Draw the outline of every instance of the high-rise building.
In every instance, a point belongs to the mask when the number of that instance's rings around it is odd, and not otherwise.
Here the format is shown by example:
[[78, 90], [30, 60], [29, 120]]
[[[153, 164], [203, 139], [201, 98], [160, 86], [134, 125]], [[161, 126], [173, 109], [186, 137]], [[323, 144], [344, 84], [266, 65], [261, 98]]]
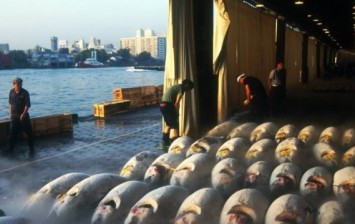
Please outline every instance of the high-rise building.
[[5, 53], [3, 54], [8, 54], [9, 52], [9, 44], [0, 44], [0, 52]]
[[59, 47], [59, 49], [64, 48], [69, 48], [69, 44], [67, 40], [60, 40], [58, 41]]
[[149, 52], [153, 58], [165, 60], [166, 52], [166, 35], [156, 35], [154, 31], [150, 29], [147, 29], [143, 31], [142, 29], [137, 29], [135, 37], [121, 38], [120, 41], [120, 45], [119, 43], [121, 49], [130, 49], [131, 54], [136, 56], [137, 55], [145, 51], [145, 52]]
[[51, 42], [51, 50], [54, 51], [58, 51], [58, 38], [54, 36], [50, 38]]
[[89, 43], [88, 45], [88, 49], [96, 49], [100, 44], [101, 46], [101, 40], [94, 37], [90, 37]]

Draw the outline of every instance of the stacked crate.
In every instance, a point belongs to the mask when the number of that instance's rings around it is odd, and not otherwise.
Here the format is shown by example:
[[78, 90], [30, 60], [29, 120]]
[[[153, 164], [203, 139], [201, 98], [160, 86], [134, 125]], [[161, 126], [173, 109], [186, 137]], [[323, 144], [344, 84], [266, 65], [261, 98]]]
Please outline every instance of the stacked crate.
[[72, 114], [55, 114], [55, 115], [51, 115], [47, 116], [32, 118], [31, 121], [35, 137], [36, 136], [40, 136], [54, 134], [66, 132], [72, 132], [73, 130]]
[[[50, 115], [46, 116], [38, 117], [31, 118], [31, 122], [33, 130], [33, 134], [36, 136], [43, 136], [61, 133], [69, 132], [73, 132], [73, 115], [71, 114], [53, 114], [55, 115]], [[5, 143], [8, 141], [8, 137], [10, 124], [10, 121], [11, 120], [8, 119], [0, 121], [0, 145]]]
[[125, 112], [129, 110], [131, 101], [129, 100], [122, 100], [118, 101], [114, 101], [104, 102], [96, 104], [94, 104], [94, 116], [99, 117], [107, 117], [115, 115], [119, 113]]
[[145, 86], [141, 87], [141, 104], [142, 106], [146, 106], [153, 105], [158, 103], [160, 98], [158, 98], [157, 91], [157, 87], [155, 86]]
[[163, 85], [158, 85], [160, 86], [147, 86], [128, 88], [117, 88], [113, 90], [113, 100], [115, 101], [126, 100], [130, 100], [131, 102], [131, 108], [135, 108], [150, 105], [158, 104], [162, 96], [163, 92]]
[[132, 108], [136, 108], [141, 106], [141, 87], [133, 87], [129, 88], [118, 88], [113, 90], [113, 100], [115, 101], [130, 100], [131, 102], [130, 107]]
[[110, 116], [133, 109], [145, 106], [154, 105], [158, 104], [162, 96], [163, 90], [163, 84], [158, 86], [148, 86], [125, 88], [117, 88], [113, 89], [113, 101], [100, 103], [98, 104], [94, 104], [94, 117], [103, 117]]

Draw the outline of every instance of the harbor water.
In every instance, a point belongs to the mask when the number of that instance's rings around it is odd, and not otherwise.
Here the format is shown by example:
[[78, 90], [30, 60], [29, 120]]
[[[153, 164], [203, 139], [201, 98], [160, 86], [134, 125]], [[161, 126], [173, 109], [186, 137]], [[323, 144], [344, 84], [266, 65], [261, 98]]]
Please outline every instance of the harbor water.
[[93, 115], [93, 105], [100, 102], [111, 101], [113, 97], [113, 89], [142, 86], [157, 85], [163, 84], [164, 72], [151, 70], [136, 70], [125, 67], [108, 67], [106, 68], [91, 68], [83, 69], [79, 68], [63, 69], [28, 69], [0, 70], [0, 120], [5, 119], [9, 117], [9, 111], [8, 98], [9, 92], [12, 87], [12, 79], [17, 76], [23, 78], [23, 88], [27, 89], [30, 93], [31, 101], [30, 115], [33, 117], [43, 116], [53, 114], [67, 113], [78, 114], [79, 117]]

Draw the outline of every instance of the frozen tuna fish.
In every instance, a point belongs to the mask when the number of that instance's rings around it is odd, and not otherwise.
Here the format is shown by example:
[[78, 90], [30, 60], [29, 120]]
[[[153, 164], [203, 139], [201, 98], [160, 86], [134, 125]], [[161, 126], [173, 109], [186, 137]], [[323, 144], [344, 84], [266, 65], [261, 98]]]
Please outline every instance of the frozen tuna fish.
[[251, 223], [260, 224], [264, 223], [265, 214], [269, 205], [268, 199], [259, 191], [255, 189], [243, 189], [236, 192], [230, 196], [224, 205], [221, 214], [220, 220], [219, 224], [234, 223], [232, 224], [245, 223]]
[[76, 184], [89, 176], [89, 175], [82, 173], [68, 173], [57, 178], [51, 181], [44, 186], [28, 199], [22, 211], [23, 216], [29, 218], [37, 223], [42, 223], [48, 215], [57, 197], [58, 197], [66, 193], [70, 188]]
[[174, 224], [218, 224], [221, 211], [224, 204], [224, 200], [220, 193], [216, 189], [210, 188], [203, 188], [196, 191], [192, 194], [187, 197], [183, 202], [180, 207], [175, 218]]
[[275, 158], [274, 156], [277, 145], [274, 140], [268, 139], [261, 139], [253, 144], [248, 150], [245, 155], [245, 160], [248, 166], [258, 161], [268, 161], [271, 163], [275, 163]]
[[272, 167], [269, 162], [263, 161], [258, 161], [253, 164], [247, 168], [244, 181], [244, 187], [248, 188], [252, 188], [260, 190], [264, 195], [269, 195], [270, 192], [269, 187], [269, 183], [272, 171], [273, 171]]
[[128, 180], [143, 180], [146, 171], [150, 165], [158, 156], [159, 155], [155, 153], [150, 151], [144, 151], [139, 153], [134, 156], [129, 160], [126, 163], [123, 167], [120, 172], [120, 176], [124, 177]]
[[309, 126], [304, 127], [299, 133], [297, 138], [301, 140], [301, 141], [307, 145], [311, 145], [318, 141], [320, 133], [320, 129], [313, 125], [309, 125]]
[[354, 210], [355, 206], [355, 168], [354, 166], [350, 166], [341, 169], [336, 172], [335, 173], [333, 179], [333, 192], [337, 199], [342, 205], [343, 207], [352, 208], [353, 212], [355, 212]]
[[341, 141], [341, 144], [344, 149], [349, 149], [347, 148], [354, 147], [355, 145], [355, 130], [354, 128], [350, 128], [346, 130], [345, 129], [345, 133], [344, 131]]
[[281, 195], [298, 191], [301, 177], [302, 175], [302, 170], [297, 166], [291, 163], [282, 163], [274, 169], [271, 175], [269, 184], [271, 193], [275, 197], [277, 197]]
[[318, 207], [327, 197], [329, 197], [332, 190], [333, 176], [331, 172], [325, 168], [320, 166], [319, 166], [308, 169], [304, 174], [301, 179], [300, 186], [300, 192], [303, 197], [314, 207]]
[[353, 166], [355, 166], [355, 146], [353, 147], [352, 147], [345, 152], [340, 162], [340, 167]]
[[338, 145], [340, 142], [340, 132], [336, 127], [332, 127], [332, 126], [324, 129], [321, 133], [319, 138], [319, 142], [322, 143], [333, 145]]
[[169, 184], [170, 180], [172, 174], [176, 168], [185, 158], [185, 156], [181, 154], [169, 153], [165, 153], [160, 156], [150, 165], [145, 174], [144, 178], [144, 182], [148, 184], [149, 185], [151, 189], [153, 189]]
[[283, 126], [276, 132], [275, 136], [275, 140], [277, 144], [278, 144], [286, 139], [291, 137], [295, 137], [296, 138], [298, 134], [298, 130], [296, 126], [292, 124], [288, 124]]
[[226, 137], [235, 127], [239, 125], [238, 123], [232, 120], [229, 120], [222, 123], [215, 126], [215, 127], [208, 131], [206, 135], [204, 136], [213, 136], [226, 138]]
[[206, 153], [213, 157], [215, 156], [217, 151], [219, 148], [224, 142], [224, 138], [213, 136], [207, 136], [203, 137], [191, 144], [186, 153], [186, 157], [199, 153]]
[[112, 189], [101, 201], [98, 205], [92, 217], [91, 222], [93, 224], [104, 224], [123, 223], [130, 210], [133, 205], [147, 193], [150, 191], [148, 185], [140, 181], [133, 181], [135, 180], [122, 183]]
[[332, 223], [336, 224], [337, 223], [342, 224], [346, 224], [346, 223], [350, 224], [352, 222], [346, 222], [345, 219], [346, 221], [345, 215], [341, 206], [339, 202], [337, 201], [331, 200], [333, 201], [328, 201], [324, 203], [319, 207], [318, 212], [316, 218], [316, 223], [319, 224], [328, 224]]
[[176, 185], [181, 186], [187, 188], [191, 193], [198, 189], [205, 187], [210, 186], [211, 180], [211, 172], [215, 164], [215, 158], [204, 153], [199, 153], [187, 158], [182, 162], [180, 164], [173, 173], [170, 180], [170, 185]]
[[281, 224], [285, 223], [306, 224], [312, 224], [314, 220], [314, 215], [312, 212], [314, 211], [307, 202], [304, 198], [295, 194], [287, 194], [281, 196], [272, 202], [270, 206], [267, 211], [265, 219], [265, 224]]
[[172, 220], [174, 220], [176, 214], [181, 204], [189, 194], [185, 188], [177, 186], [169, 185], [168, 186], [164, 186], [152, 191], [151, 191], [144, 196], [131, 208], [129, 213], [124, 223], [127, 224], [156, 224], [160, 223], [162, 224], [167, 223], [171, 223]]
[[226, 139], [228, 140], [234, 138], [241, 138], [250, 139], [250, 135], [253, 130], [258, 126], [258, 124], [253, 122], [249, 122], [239, 125], [236, 127], [228, 134]]
[[118, 175], [110, 173], [99, 173], [91, 176], [81, 181], [75, 185], [65, 194], [58, 198], [53, 206], [48, 219], [48, 223], [71, 223], [90, 222], [91, 217], [95, 209], [99, 203], [106, 195], [111, 189], [122, 183], [126, 181], [126, 179]]
[[283, 141], [279, 144], [278, 145], [275, 150], [275, 157], [279, 164], [287, 162], [291, 162], [297, 165], [303, 164], [304, 163], [304, 159], [305, 151], [303, 142], [298, 139], [294, 137], [292, 137]]
[[233, 158], [226, 158], [217, 163], [212, 170], [211, 176], [211, 180], [212, 186], [220, 191], [223, 196], [227, 198], [233, 193], [243, 187], [244, 178], [246, 167], [244, 164]]
[[249, 140], [242, 138], [236, 137], [238, 138], [233, 138], [227, 141], [222, 145], [221, 145], [217, 151], [216, 156], [217, 161], [219, 161], [225, 158], [234, 158], [238, 159], [243, 160], [245, 154], [248, 149], [249, 149], [250, 145]]
[[318, 164], [318, 165], [323, 166], [332, 171], [336, 170], [338, 167], [338, 154], [334, 148], [333, 146], [323, 143], [316, 143], [312, 148], [313, 157], [314, 157]]
[[276, 133], [279, 128], [275, 123], [271, 122], [266, 122], [259, 125], [254, 129], [250, 135], [250, 142], [253, 143], [254, 143], [262, 139], [268, 138], [269, 139], [274, 139]]
[[186, 152], [187, 150], [194, 141], [191, 137], [187, 136], [181, 136], [173, 141], [168, 150], [169, 153], [183, 154], [181, 155], [185, 156], [186, 154]]

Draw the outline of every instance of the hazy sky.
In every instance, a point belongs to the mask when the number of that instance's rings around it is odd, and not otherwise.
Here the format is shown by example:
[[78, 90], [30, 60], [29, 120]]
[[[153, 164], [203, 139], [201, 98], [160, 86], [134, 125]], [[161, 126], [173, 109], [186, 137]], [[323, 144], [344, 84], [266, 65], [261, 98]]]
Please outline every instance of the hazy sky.
[[143, 29], [151, 28], [157, 33], [167, 33], [167, 24], [168, 0], [60, 0], [0, 0], [0, 43], [8, 43], [10, 46], [10, 50], [24, 50], [33, 48], [37, 44], [43, 47], [50, 48], [50, 36], [56, 36], [59, 40], [63, 39], [67, 40], [71, 43], [82, 38], [88, 43], [90, 37], [94, 37], [101, 39], [101, 43], [111, 43], [117, 48], [120, 38], [134, 36], [136, 29], [142, 28]]

